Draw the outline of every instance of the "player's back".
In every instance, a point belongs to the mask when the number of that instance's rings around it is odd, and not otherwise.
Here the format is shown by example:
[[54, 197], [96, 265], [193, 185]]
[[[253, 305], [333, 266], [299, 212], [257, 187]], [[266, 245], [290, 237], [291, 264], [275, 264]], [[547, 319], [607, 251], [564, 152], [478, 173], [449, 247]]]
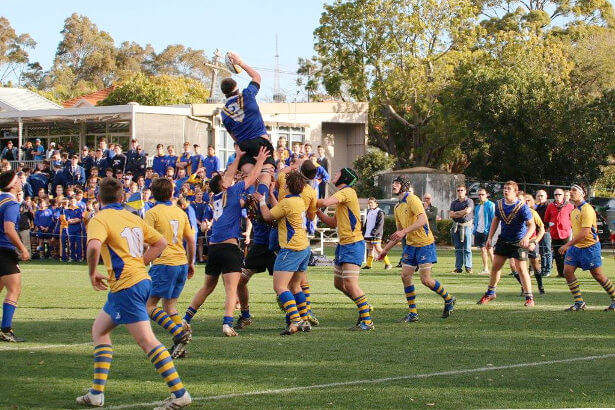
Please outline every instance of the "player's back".
[[267, 132], [260, 110], [256, 101], [256, 96], [260, 87], [258, 83], [252, 82], [240, 94], [228, 98], [221, 112], [221, 117], [224, 125], [238, 143], [239, 142], [259, 137], [267, 134]]
[[111, 291], [115, 292], [130, 287], [143, 280], [149, 278], [143, 261], [144, 243], [152, 244], [160, 240], [161, 235], [145, 223], [142, 219], [128, 211], [124, 210], [123, 205], [117, 203], [105, 206], [89, 222], [87, 230], [88, 242], [95, 239], [99, 240], [102, 244], [101, 251], [102, 258], [109, 274], [109, 284]]
[[163, 252], [157, 259], [152, 262], [156, 265], [161, 264], [175, 266], [183, 265], [188, 263], [185, 250], [183, 244], [183, 239], [188, 236], [193, 235], [193, 231], [188, 220], [187, 214], [179, 207], [174, 205], [170, 202], [156, 202], [154, 206], [145, 213], [145, 222], [161, 234], [167, 242], [167, 246]]

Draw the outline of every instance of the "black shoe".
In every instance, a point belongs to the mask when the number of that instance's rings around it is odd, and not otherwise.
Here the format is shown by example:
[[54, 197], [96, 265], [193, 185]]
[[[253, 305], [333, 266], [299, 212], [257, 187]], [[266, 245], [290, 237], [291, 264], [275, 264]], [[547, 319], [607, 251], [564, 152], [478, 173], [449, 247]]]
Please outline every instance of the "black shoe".
[[362, 268], [362, 269], [367, 270], [371, 269], [371, 266], [367, 266], [367, 265], [363, 267]]
[[472, 268], [466, 268], [465, 271], [466, 269], [466, 273], [470, 274], [474, 273], [473, 272]]
[[544, 288], [539, 288], [539, 293], [541, 294], [545, 294], [545, 292]]

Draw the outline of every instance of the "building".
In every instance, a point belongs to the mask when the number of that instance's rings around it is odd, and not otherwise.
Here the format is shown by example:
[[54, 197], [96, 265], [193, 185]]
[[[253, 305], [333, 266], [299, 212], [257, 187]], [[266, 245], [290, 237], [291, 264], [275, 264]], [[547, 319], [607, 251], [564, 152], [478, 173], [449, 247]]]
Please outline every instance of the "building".
[[[45, 148], [52, 142], [77, 151], [82, 146], [95, 147], [99, 139], [104, 137], [109, 142], [119, 144], [126, 150], [132, 137], [136, 138], [150, 156], [154, 154], [156, 144], [174, 145], [179, 153], [184, 142], [197, 143], [203, 147], [214, 145], [218, 155], [224, 162], [233, 151], [233, 141], [224, 128], [219, 115], [223, 104], [200, 104], [177, 106], [144, 106], [134, 103], [117, 106], [88, 106], [86, 98], [74, 99], [78, 107], [64, 108], [27, 90], [0, 88], [0, 149], [11, 139], [16, 146], [22, 146], [25, 141], [40, 138]], [[312, 144], [315, 152], [318, 145], [323, 145], [332, 170], [351, 165], [355, 158], [366, 152], [368, 103], [327, 102], [323, 103], [265, 103], [259, 104], [274, 147], [281, 136], [286, 136], [290, 146], [296, 142]]]

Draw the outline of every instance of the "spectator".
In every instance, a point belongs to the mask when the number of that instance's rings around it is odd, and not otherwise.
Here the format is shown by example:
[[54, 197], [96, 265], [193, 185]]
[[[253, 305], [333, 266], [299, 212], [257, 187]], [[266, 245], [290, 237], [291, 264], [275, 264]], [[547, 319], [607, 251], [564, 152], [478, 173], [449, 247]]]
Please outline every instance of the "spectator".
[[137, 177], [141, 177], [145, 175], [145, 170], [147, 167], [147, 158], [142, 148], [139, 144], [137, 147], [137, 154], [130, 163], [131, 165], [130, 170], [133, 174], [135, 178]]
[[82, 186], [86, 183], [85, 171], [82, 167], [78, 165], [79, 161], [79, 157], [76, 155], [72, 155], [69, 167], [65, 171], [65, 177], [64, 186], [73, 185], [77, 185]]
[[41, 140], [37, 138], [35, 141], [35, 144], [33, 148], [33, 159], [38, 161], [42, 160], [46, 158], [44, 146], [41, 144]]
[[290, 166], [291, 162], [301, 158], [303, 158], [302, 147], [301, 143], [296, 142], [298, 143], [293, 144], [293, 150], [286, 162], [286, 166]]
[[564, 200], [564, 191], [558, 188], [554, 192], [554, 196], [555, 200], [547, 206], [545, 213], [544, 222], [548, 226], [552, 244], [552, 254], [555, 260], [556, 266], [558, 273], [558, 277], [564, 277], [564, 255], [559, 254], [559, 248], [568, 242], [571, 231], [571, 223], [570, 214], [574, 209], [574, 205]]
[[486, 189], [480, 188], [478, 191], [479, 202], [474, 211], [473, 225], [474, 245], [479, 248], [480, 247], [483, 266], [482, 274], [490, 274], [489, 265], [489, 261], [493, 262], [493, 247], [487, 248], [486, 244], [491, 226], [492, 221], [495, 214], [495, 204], [489, 200]]
[[548, 202], [547, 194], [545, 190], [538, 190], [536, 193], [536, 205], [535, 209], [545, 226], [545, 233], [543, 237], [539, 242], [539, 248], [541, 263], [541, 277], [549, 277], [552, 268], [553, 256], [551, 252], [551, 236], [545, 218], [546, 211], [549, 203]]
[[430, 193], [425, 193], [423, 196], [423, 204], [427, 217], [430, 230], [437, 239], [438, 233], [437, 221], [441, 219], [438, 215], [438, 208], [434, 206], [431, 202], [432, 198]]
[[50, 142], [49, 147], [46, 152], [45, 157], [47, 159], [51, 159], [56, 149], [56, 143], [54, 142]]
[[159, 176], [163, 176], [165, 174], [167, 165], [167, 159], [164, 153], [164, 144], [157, 144], [156, 148], [157, 152], [153, 159], [153, 165], [152, 167], [155, 174], [156, 172]]
[[[101, 148], [97, 148], [95, 151], [94, 156], [92, 160], [92, 168], [96, 168], [100, 171], [104, 171], [107, 167], [107, 162], [106, 158], [103, 157], [103, 152]], [[90, 170], [90, 176], [91, 174], [91, 168]]]
[[282, 148], [286, 151], [285, 152], [284, 158], [280, 158], [283, 159], [285, 162], [290, 156], [290, 151], [287, 145], [287, 138], [284, 136], [280, 136], [277, 143], [277, 147], [284, 147]]
[[[367, 260], [366, 265], [361, 269], [372, 269], [373, 260], [378, 258], [383, 249], [381, 245], [384, 229], [385, 213], [378, 206], [377, 200], [373, 197], [369, 197], [368, 200], [368, 207], [363, 228], [363, 233], [367, 247]], [[385, 270], [391, 270], [392, 266], [387, 255], [386, 254], [383, 258], [385, 265]]]
[[[318, 164], [324, 168], [327, 173], [330, 173], [329, 162], [325, 154], [325, 148], [320, 144], [317, 148], [317, 160]], [[327, 182], [320, 182], [318, 189], [318, 198], [325, 198], [326, 194], [326, 190]]]
[[304, 156], [305, 158], [309, 158], [314, 154], [312, 151], [312, 146], [310, 143], [306, 143], [303, 147]]
[[118, 144], [114, 146], [114, 151], [115, 155], [111, 158], [110, 165], [113, 170], [115, 174], [119, 171], [125, 172], [126, 163], [126, 159], [125, 155], [122, 154], [122, 150], [119, 144]]
[[236, 152], [238, 147], [238, 145], [235, 141], [234, 145], [234, 149], [233, 153], [229, 156], [227, 160], [226, 167], [227, 169], [234, 161], [236, 156]]
[[125, 157], [126, 155], [127, 163], [129, 164], [136, 158], [138, 154], [137, 150], [138, 146], [138, 142], [136, 138], [132, 138], [131, 140], [131, 144], [130, 149], [126, 152]]
[[18, 148], [13, 146], [13, 142], [9, 140], [0, 155], [0, 159], [5, 159], [8, 161], [14, 161], [18, 160]]
[[33, 156], [33, 149], [32, 142], [30, 141], [26, 141], [23, 147], [21, 147], [21, 148], [23, 152], [23, 159], [27, 161], [32, 161], [34, 157]]
[[20, 179], [22, 184], [22, 190], [24, 194], [24, 198], [28, 197], [32, 198], [34, 196], [34, 192], [32, 187], [27, 181], [28, 176], [26, 172], [22, 171], [18, 171], [17, 175]]
[[27, 178], [28, 183], [32, 188], [33, 191], [38, 193], [42, 188], [46, 194], [48, 189], [49, 178], [46, 174], [42, 172], [43, 165], [39, 163], [36, 167], [34, 173]]
[[190, 161], [191, 154], [190, 147], [190, 143], [186, 141], [183, 145], [183, 149], [184, 151], [177, 161], [177, 168], [187, 169], [188, 165]]
[[88, 146], [83, 146], [82, 151], [80, 159], [80, 165], [83, 167], [86, 174], [86, 179], [89, 178], [91, 169], [94, 165], [93, 157], [91, 155]]
[[457, 188], [457, 198], [451, 204], [449, 212], [449, 216], [453, 219], [453, 225], [451, 230], [452, 240], [455, 247], [455, 253], [456, 257], [454, 273], [462, 273], [462, 269], [465, 265], [466, 273], [472, 273], [472, 254], [471, 250], [472, 242], [472, 232], [473, 220], [472, 215], [474, 207], [473, 201], [466, 196], [466, 187], [460, 184]]
[[167, 148], [168, 155], [166, 156], [166, 160], [167, 162], [166, 167], [168, 168], [169, 166], [174, 168], [176, 170], [177, 166], [178, 158], [176, 154], [175, 149], [173, 145], [169, 145]]
[[215, 154], [215, 150], [213, 146], [209, 144], [208, 149], [208, 153], [206, 159], [205, 157], [204, 165], [206, 172], [206, 178], [211, 179], [214, 173], [221, 171], [221, 162], [219, 158]]
[[17, 199], [20, 203], [19, 210], [18, 230], [18, 234], [20, 238], [26, 249], [30, 252], [31, 248], [30, 232], [33, 227], [34, 215], [34, 209], [32, 201], [30, 196], [24, 196], [24, 192], [19, 192], [17, 195]]
[[[312, 182], [312, 186], [319, 196], [320, 194], [320, 188], [321, 184], [327, 184], [330, 180], [330, 176], [326, 170], [318, 163], [315, 155], [312, 155], [311, 159], [312, 163], [316, 166], [316, 175]], [[318, 196], [319, 200], [322, 197]]]
[[200, 145], [198, 144], [194, 144], [193, 146], [194, 150], [194, 154], [190, 157], [189, 163], [190, 167], [190, 174], [194, 174], [198, 169], [204, 166], [205, 161], [205, 157], [200, 151]]

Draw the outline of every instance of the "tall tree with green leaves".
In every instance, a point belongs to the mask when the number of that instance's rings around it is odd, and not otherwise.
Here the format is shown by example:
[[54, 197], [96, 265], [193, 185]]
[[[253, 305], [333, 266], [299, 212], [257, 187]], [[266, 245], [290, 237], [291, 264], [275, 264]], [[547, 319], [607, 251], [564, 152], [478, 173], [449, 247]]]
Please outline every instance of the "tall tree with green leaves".
[[345, 1], [337, 0], [326, 7], [315, 33], [316, 40], [315, 47], [320, 67], [319, 73], [328, 94], [345, 99], [370, 102], [369, 143], [387, 152], [395, 154], [400, 165], [417, 165], [437, 167], [448, 163], [455, 150], [447, 149], [451, 144], [459, 145], [456, 134], [444, 134], [431, 125], [440, 114], [439, 94], [449, 83], [457, 65], [472, 55], [469, 48], [476, 37], [476, 19], [480, 10], [471, 0], [419, 0], [412, 2], [401, 0], [359, 0]]
[[23, 73], [28, 70], [28, 64], [38, 64], [36, 63], [30, 63], [29, 58], [28, 50], [34, 49], [36, 43], [28, 33], [17, 34], [7, 18], [0, 16], [0, 85], [10, 81], [15, 81], [21, 84]]

